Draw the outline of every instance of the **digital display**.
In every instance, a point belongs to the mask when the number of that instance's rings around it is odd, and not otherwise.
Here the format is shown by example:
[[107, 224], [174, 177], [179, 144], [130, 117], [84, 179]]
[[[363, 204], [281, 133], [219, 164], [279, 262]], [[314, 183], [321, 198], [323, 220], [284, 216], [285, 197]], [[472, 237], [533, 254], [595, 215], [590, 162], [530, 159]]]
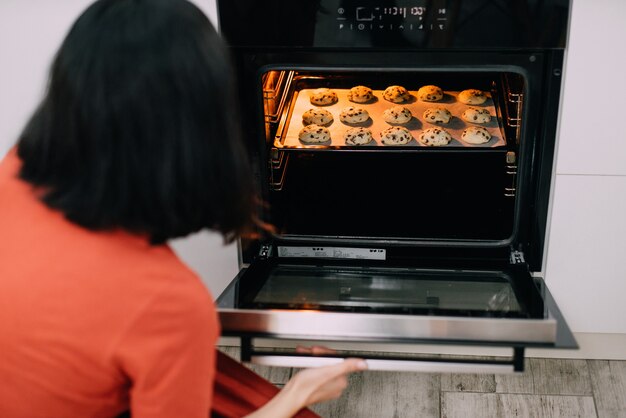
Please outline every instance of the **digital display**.
[[410, 4], [405, 6], [357, 6], [352, 8], [338, 7], [336, 13], [337, 28], [340, 30], [356, 30], [360, 31], [371, 30], [400, 31], [442, 31], [447, 29], [448, 13], [445, 7], [426, 6], [422, 4]]
[[[382, 20], [384, 16], [401, 16], [405, 18], [408, 16], [423, 16], [425, 12], [426, 8], [422, 6], [406, 7], [397, 7], [377, 7], [373, 8], [365, 7], [356, 7], [356, 19], [359, 20], [374, 21], [377, 15], [378, 20]], [[445, 13], [445, 9], [441, 10]]]

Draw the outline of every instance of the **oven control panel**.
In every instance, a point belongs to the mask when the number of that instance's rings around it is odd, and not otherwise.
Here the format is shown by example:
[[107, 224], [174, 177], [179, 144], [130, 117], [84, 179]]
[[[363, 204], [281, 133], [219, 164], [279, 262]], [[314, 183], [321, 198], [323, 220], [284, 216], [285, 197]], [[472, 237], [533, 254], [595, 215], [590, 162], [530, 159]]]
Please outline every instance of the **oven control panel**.
[[317, 23], [313, 42], [318, 45], [373, 46], [389, 46], [396, 47], [419, 46], [442, 47], [449, 43], [453, 31], [455, 19], [458, 15], [458, 8], [453, 0], [397, 0], [393, 1], [375, 0], [349, 0], [345, 1], [321, 0], [324, 6], [319, 8], [316, 18]]
[[336, 26], [339, 31], [398, 31], [402, 32], [411, 31], [444, 31], [448, 29], [448, 11], [444, 0], [439, 6], [430, 1], [427, 7], [425, 2], [418, 2], [408, 3], [404, 6], [390, 5], [355, 6], [348, 9], [342, 5], [336, 9]]
[[521, 48], [564, 48], [571, 0], [468, 1], [458, 0], [308, 0], [304, 1], [284, 0], [217, 0], [220, 29], [226, 40], [233, 46], [353, 48], [450, 49]]

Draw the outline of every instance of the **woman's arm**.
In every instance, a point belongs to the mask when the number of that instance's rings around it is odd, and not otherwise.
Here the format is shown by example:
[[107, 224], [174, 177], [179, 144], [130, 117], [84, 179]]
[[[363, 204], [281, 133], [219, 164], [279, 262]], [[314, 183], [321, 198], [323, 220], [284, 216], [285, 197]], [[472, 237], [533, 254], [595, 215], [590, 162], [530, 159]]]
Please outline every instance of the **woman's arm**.
[[261, 408], [253, 413], [248, 415], [247, 418], [285, 418], [292, 417], [301, 409], [316, 403], [338, 398], [347, 386], [347, 374], [367, 369], [367, 364], [362, 359], [348, 359], [343, 362], [335, 365], [309, 369], [300, 372], [293, 377], [277, 395]]

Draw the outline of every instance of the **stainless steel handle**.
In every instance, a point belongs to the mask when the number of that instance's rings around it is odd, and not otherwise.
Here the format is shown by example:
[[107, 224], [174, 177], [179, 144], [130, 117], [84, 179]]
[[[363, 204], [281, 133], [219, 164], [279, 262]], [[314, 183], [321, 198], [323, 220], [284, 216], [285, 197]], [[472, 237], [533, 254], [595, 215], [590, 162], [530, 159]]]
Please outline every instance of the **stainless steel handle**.
[[[498, 374], [513, 373], [515, 372], [513, 364], [485, 363], [471, 363], [444, 361], [397, 360], [373, 359], [365, 359], [370, 370], [383, 371], [414, 372], [437, 373], [467, 373]], [[266, 366], [308, 368], [325, 366], [337, 364], [345, 359], [334, 357], [289, 356], [273, 355], [252, 355], [250, 359], [252, 363]]]

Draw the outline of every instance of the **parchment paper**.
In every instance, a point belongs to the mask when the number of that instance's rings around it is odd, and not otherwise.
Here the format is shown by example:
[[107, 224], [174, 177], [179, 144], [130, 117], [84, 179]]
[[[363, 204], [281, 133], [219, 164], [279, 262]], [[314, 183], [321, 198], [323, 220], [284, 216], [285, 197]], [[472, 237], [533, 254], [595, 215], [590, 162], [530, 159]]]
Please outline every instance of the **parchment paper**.
[[[399, 104], [408, 108], [413, 116], [412, 120], [406, 124], [398, 125], [391, 125], [385, 122], [382, 117], [383, 111], [396, 105], [383, 99], [381, 90], [374, 90], [375, 99], [365, 104], [354, 103], [347, 99], [348, 89], [332, 89], [338, 94], [338, 102], [329, 106], [316, 106], [310, 103], [310, 94], [314, 89], [303, 89], [294, 94], [292, 109], [281, 135], [275, 142], [275, 146], [286, 148], [316, 148], [330, 146], [347, 147], [343, 138], [348, 128], [359, 126], [366, 127], [372, 130], [373, 141], [364, 147], [375, 147], [396, 148], [397, 146], [382, 145], [380, 141], [380, 133], [390, 126], [405, 126], [411, 133], [414, 139], [404, 147], [429, 147], [420, 143], [417, 139], [419, 135], [423, 130], [433, 127], [440, 127], [449, 132], [453, 139], [449, 144], [442, 147], [461, 147], [486, 148], [506, 146], [495, 108], [490, 92], [486, 92], [488, 99], [483, 105], [466, 105], [457, 100], [458, 91], [444, 91], [444, 98], [437, 102], [425, 102], [417, 100], [417, 91], [409, 91], [412, 97], [409, 101]], [[310, 108], [318, 108], [327, 110], [332, 114], [334, 119], [331, 124], [325, 126], [331, 131], [331, 139], [330, 143], [309, 145], [300, 142], [298, 138], [299, 131], [304, 127], [302, 120], [302, 114]], [[492, 136], [489, 142], [479, 145], [468, 144], [460, 140], [463, 129], [473, 125], [485, 127]], [[340, 121], [339, 116], [342, 109], [349, 106], [361, 107], [368, 111], [370, 118], [365, 122], [354, 124], [345, 124]], [[485, 124], [473, 124], [465, 121], [460, 117], [468, 107], [487, 108], [492, 116], [491, 122]], [[448, 109], [453, 116], [449, 124], [434, 124], [424, 121], [423, 116], [424, 111], [431, 107], [442, 107]]]

